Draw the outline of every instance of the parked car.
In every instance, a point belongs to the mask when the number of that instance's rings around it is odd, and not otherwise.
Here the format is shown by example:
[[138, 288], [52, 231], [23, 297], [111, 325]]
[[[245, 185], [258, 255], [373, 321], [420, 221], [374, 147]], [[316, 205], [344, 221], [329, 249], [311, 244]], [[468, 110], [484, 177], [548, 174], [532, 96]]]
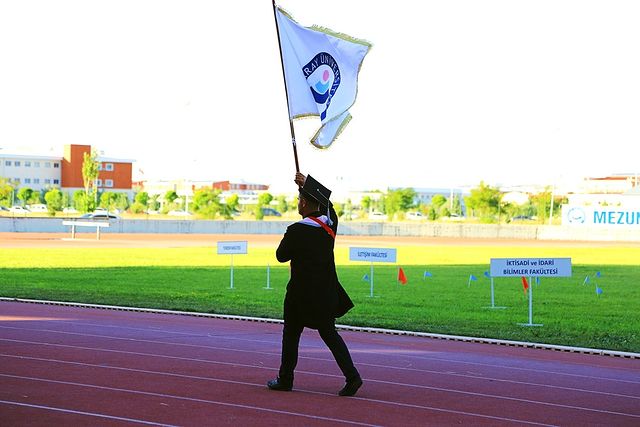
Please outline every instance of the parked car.
[[186, 211], [178, 210], [172, 210], [168, 212], [167, 215], [171, 216], [182, 217], [188, 217], [192, 216], [192, 214]]
[[13, 213], [21, 213], [26, 214], [30, 212], [29, 209], [26, 208], [22, 206], [17, 205], [10, 207], [9, 211]]
[[262, 212], [264, 216], [275, 216], [279, 217], [282, 216], [281, 213], [276, 210], [272, 208], [262, 208]]
[[28, 205], [28, 208], [30, 212], [47, 212], [47, 206], [44, 204], [31, 204], [33, 205]]
[[80, 212], [76, 209], [71, 207], [64, 207], [62, 213], [74, 214]]
[[8, 208], [4, 206], [0, 206], [0, 211], [9, 211], [9, 208]]
[[406, 214], [406, 218], [410, 220], [420, 220], [424, 218], [424, 216], [421, 212], [417, 212], [407, 212]]
[[387, 220], [387, 215], [377, 211], [373, 211], [368, 214], [368, 218], [371, 220]]
[[122, 218], [119, 215], [112, 213], [104, 211], [100, 211], [98, 212], [88, 213], [81, 216], [79, 217], [82, 219], [108, 220], [118, 220]]

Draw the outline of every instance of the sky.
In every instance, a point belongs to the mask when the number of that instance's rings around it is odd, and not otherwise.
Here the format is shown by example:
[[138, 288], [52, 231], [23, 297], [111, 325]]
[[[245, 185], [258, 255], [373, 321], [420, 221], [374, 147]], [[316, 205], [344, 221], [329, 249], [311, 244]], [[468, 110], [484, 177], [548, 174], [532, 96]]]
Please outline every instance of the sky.
[[[369, 41], [374, 45], [361, 67], [357, 102], [351, 109], [353, 120], [329, 150], [318, 150], [307, 142], [319, 125], [319, 118], [295, 122], [300, 168], [336, 190], [473, 186], [483, 181], [492, 185], [549, 184], [569, 179], [639, 171], [638, 148], [640, 141], [640, 5], [637, 1], [497, 0], [420, 1], [326, 0], [322, 2], [283, 0], [277, 2], [304, 26], [316, 24]], [[134, 179], [239, 180], [272, 185], [273, 192], [294, 190], [293, 178], [295, 171], [279, 53], [271, 1], [263, 0], [228, 1], [194, 0], [77, 0], [0, 1], [0, 148], [62, 151], [64, 144], [90, 144], [109, 157], [135, 159]]]

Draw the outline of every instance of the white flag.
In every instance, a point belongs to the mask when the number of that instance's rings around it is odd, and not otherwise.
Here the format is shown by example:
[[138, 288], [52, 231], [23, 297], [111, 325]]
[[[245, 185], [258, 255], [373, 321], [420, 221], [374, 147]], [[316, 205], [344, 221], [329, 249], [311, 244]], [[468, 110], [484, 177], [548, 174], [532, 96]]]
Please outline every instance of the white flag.
[[314, 26], [309, 28], [300, 25], [281, 9], [276, 7], [276, 16], [282, 52], [290, 115], [291, 119], [312, 116], [320, 116], [321, 126], [310, 142], [318, 148], [328, 148], [352, 117], [348, 111], [355, 101], [357, 93], [357, 78], [363, 59], [371, 47], [370, 43]]

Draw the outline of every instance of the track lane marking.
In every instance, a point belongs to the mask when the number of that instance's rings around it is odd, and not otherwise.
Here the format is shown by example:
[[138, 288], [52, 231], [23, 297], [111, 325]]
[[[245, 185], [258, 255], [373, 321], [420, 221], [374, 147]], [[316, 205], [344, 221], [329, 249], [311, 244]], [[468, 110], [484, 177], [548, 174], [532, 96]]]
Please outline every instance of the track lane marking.
[[[129, 342], [154, 343], [155, 344], [228, 351], [257, 354], [263, 355], [268, 354], [276, 357], [280, 357], [280, 353], [275, 353], [262, 351], [238, 349], [225, 347], [195, 344], [191, 344], [133, 338], [120, 337], [105, 335], [43, 329], [24, 328], [5, 326], [0, 325], [0, 328], [8, 329], [55, 333], [108, 339], [119, 340]], [[402, 357], [410, 358], [421, 360], [436, 360], [441, 362], [466, 364], [503, 369], [509, 369], [546, 374], [561, 375], [579, 378], [634, 384], [640, 384], [640, 381], [629, 380], [585, 375], [543, 370], [480, 363], [478, 362], [454, 361], [436, 358], [410, 355], [402, 355]], [[365, 362], [358, 362], [358, 365], [367, 366], [378, 367], [382, 366], [386, 368], [410, 370], [416, 370], [420, 372], [427, 372], [444, 375], [465, 376], [471, 378], [508, 382], [526, 385], [535, 385], [543, 387], [563, 388], [563, 386], [546, 385], [537, 383], [523, 382], [515, 380], [501, 379], [497, 379], [489, 377], [471, 376], [467, 374], [460, 374], [413, 368], [406, 368], [372, 364]], [[301, 355], [298, 357], [310, 360], [331, 361], [327, 359]], [[581, 389], [576, 389], [584, 392], [609, 394], [610, 393]], [[367, 354], [380, 354], [374, 351], [367, 351]], [[227, 339], [226, 337], [215, 336], [219, 339]], [[313, 348], [324, 348], [320, 346], [313, 346]], [[195, 335], [198, 337], [202, 337], [206, 335]], [[352, 350], [352, 353], [357, 354], [357, 352]], [[633, 395], [628, 397], [636, 398]], [[279, 344], [274, 342], [273, 345]]]
[[76, 415], [80, 415], [122, 421], [140, 424], [157, 426], [168, 427], [179, 427], [171, 424], [165, 424], [131, 418], [114, 416], [104, 414], [89, 412], [72, 410], [63, 408], [32, 404], [12, 401], [0, 400], [0, 404], [20, 406], [50, 411], [68, 413]]
[[[374, 383], [438, 391], [448, 393], [460, 394], [499, 400], [503, 400], [569, 409], [624, 416], [640, 419], [640, 415], [569, 405], [503, 396], [474, 392], [421, 385], [371, 379], [367, 379], [367, 383]], [[100, 351], [141, 356], [164, 358], [175, 360], [191, 361], [203, 363], [218, 364], [229, 366], [259, 369], [276, 370], [278, 368], [256, 365], [251, 365], [236, 363], [213, 361], [204, 359], [188, 358], [147, 353], [121, 351], [119, 350], [104, 349], [58, 344], [47, 344], [24, 342], [31, 344], [79, 349], [93, 351]], [[300, 370], [298, 373], [335, 378], [342, 378], [341, 376]], [[397, 402], [387, 402], [390, 404], [400, 404]], [[207, 379], [213, 381], [217, 381], [217, 379]], [[232, 382], [231, 380], [221, 380]]]
[[[171, 398], [202, 403], [209, 403], [244, 408], [262, 410], [290, 415], [295, 415], [329, 421], [336, 422], [367, 426], [377, 426], [377, 425], [310, 415], [270, 409], [239, 404], [232, 404], [223, 402], [157, 393], [134, 390], [115, 388], [95, 385], [31, 377], [4, 374], [0, 374], [0, 376], [19, 379], [52, 383], [116, 391], [155, 396], [166, 398]], [[439, 408], [418, 405], [398, 403], [392, 403], [375, 399], [352, 397], [354, 399], [383, 404], [390, 405], [390, 404], [417, 409], [430, 410], [447, 413], [470, 416], [517, 423], [542, 426], [552, 426], [554, 425], [520, 420], [503, 417], [493, 416]], [[321, 392], [295, 389], [299, 391], [312, 394], [335, 397], [335, 395]], [[221, 380], [224, 382], [246, 385], [258, 386], [257, 384], [241, 382], [237, 382], [229, 380]], [[262, 389], [265, 385], [259, 385]], [[209, 379], [213, 381], [218, 381], [215, 379]]]

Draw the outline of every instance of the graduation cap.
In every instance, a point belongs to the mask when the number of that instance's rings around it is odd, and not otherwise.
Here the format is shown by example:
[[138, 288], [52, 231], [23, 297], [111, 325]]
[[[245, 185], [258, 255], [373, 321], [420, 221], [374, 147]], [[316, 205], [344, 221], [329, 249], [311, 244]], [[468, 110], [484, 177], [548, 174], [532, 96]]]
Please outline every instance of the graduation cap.
[[326, 207], [327, 211], [327, 218], [329, 218], [329, 222], [331, 222], [329, 212], [329, 207], [331, 206], [331, 202], [329, 199], [331, 194], [331, 190], [330, 190], [313, 178], [312, 176], [308, 175], [306, 178], [304, 186], [300, 187], [299, 191], [302, 195], [318, 202], [322, 207]]

